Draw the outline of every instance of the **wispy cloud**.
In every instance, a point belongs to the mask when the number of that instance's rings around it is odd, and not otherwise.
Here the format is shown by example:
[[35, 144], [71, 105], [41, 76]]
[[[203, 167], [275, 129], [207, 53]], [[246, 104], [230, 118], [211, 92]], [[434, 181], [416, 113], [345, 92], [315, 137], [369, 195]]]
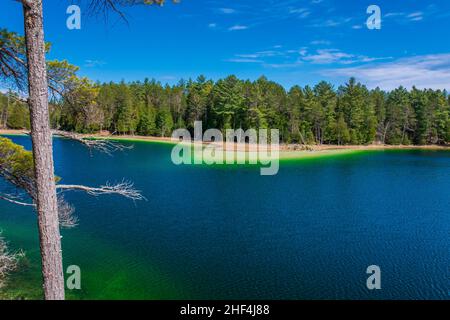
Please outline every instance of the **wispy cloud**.
[[231, 59], [227, 60], [228, 62], [253, 63], [260, 63], [263, 67], [282, 68], [293, 68], [309, 64], [322, 66], [329, 65], [351, 65], [366, 64], [372, 62], [391, 59], [391, 57], [371, 57], [363, 55], [347, 53], [337, 49], [324, 49], [310, 50], [306, 47], [302, 47], [298, 49], [280, 50], [273, 50], [261, 51], [253, 53], [243, 54], [237, 54]]
[[231, 8], [220, 8], [216, 10], [219, 10], [217, 11], [223, 14], [231, 14], [236, 13], [236, 10]]
[[313, 53], [305, 55], [301, 59], [304, 61], [309, 62], [313, 64], [342, 64], [346, 65], [351, 64], [373, 62], [373, 61], [390, 59], [389, 57], [385, 58], [378, 58], [370, 57], [363, 55], [359, 55], [347, 53], [341, 51], [337, 49], [319, 49]]
[[317, 46], [318, 45], [330, 45], [331, 43], [330, 41], [326, 40], [313, 40], [315, 41], [311, 41], [310, 44], [313, 45]]
[[353, 18], [349, 17], [337, 17], [337, 18], [321, 20], [317, 21], [309, 26], [313, 27], [338, 27], [347, 24], [353, 20], [355, 20]]
[[396, 17], [400, 16], [404, 16], [406, 14], [403, 12], [388, 12], [390, 13], [386, 13], [384, 16], [385, 18]]
[[423, 20], [423, 14], [424, 16], [423, 12], [416, 12], [412, 13], [408, 15], [407, 14], [407, 18], [408, 18], [412, 21], [418, 21]]
[[233, 26], [229, 28], [228, 27], [228, 31], [237, 31], [244, 30], [248, 29], [248, 26], [244, 25], [235, 25]]
[[228, 62], [241, 63], [264, 63], [264, 61], [256, 59], [246, 58], [231, 58], [233, 59], [224, 60]]
[[294, 15], [300, 18], [304, 18], [308, 17], [311, 13], [311, 11], [309, 9], [305, 8], [290, 8], [289, 10], [289, 14]]
[[278, 56], [283, 55], [283, 52], [281, 51], [272, 50], [269, 50], [265, 51], [260, 51], [255, 53], [247, 54], [239, 54], [235, 55], [238, 57], [245, 58], [261, 58]]
[[100, 67], [106, 64], [106, 62], [99, 60], [92, 60], [88, 59], [84, 61], [84, 67], [92, 68], [95, 67]]
[[263, 67], [267, 68], [278, 69], [292, 69], [297, 68], [303, 64], [303, 62], [301, 61], [297, 61], [293, 62], [277, 63], [265, 63], [264, 62]]
[[294, 63], [297, 63], [296, 59], [297, 60], [300, 54], [299, 50], [291, 50], [281, 49], [284, 48], [280, 45], [278, 45], [273, 47], [269, 50], [264, 50], [252, 53], [247, 53], [237, 54], [232, 58], [225, 61], [231, 62], [242, 63], [258, 63], [264, 67], [277, 67], [286, 66], [287, 63], [293, 63], [290, 61], [294, 60]]
[[220, 15], [239, 16], [242, 23], [249, 26], [256, 26], [285, 20], [306, 19], [313, 15], [314, 11], [307, 5], [300, 7], [296, 6], [299, 1], [297, 0], [280, 0], [276, 1], [272, 0], [259, 0], [256, 2], [251, 4], [246, 1], [239, 1], [233, 2], [233, 7], [217, 7], [212, 8], [212, 12]]
[[323, 64], [340, 63], [344, 63], [344, 61], [349, 61], [352, 57], [353, 59], [353, 55], [342, 52], [336, 49], [320, 49], [315, 52], [315, 53], [307, 55], [303, 57], [303, 60], [310, 62], [314, 64]]
[[216, 28], [217, 26], [217, 24], [215, 23], [209, 23], [208, 26], [210, 28]]
[[423, 55], [405, 58], [401, 58], [395, 61], [347, 68], [340, 68], [330, 69], [322, 72], [323, 75], [331, 77], [349, 77], [356, 76], [366, 83], [371, 87], [380, 87], [387, 90], [393, 89], [401, 85], [407, 88], [414, 86], [421, 88], [446, 89], [450, 89], [450, 53], [444, 53], [442, 54]]
[[431, 14], [431, 12], [427, 13], [426, 13], [422, 11], [417, 11], [415, 12], [410, 13], [400, 12], [392, 12], [386, 13], [383, 17], [387, 19], [396, 19], [400, 22], [409, 22], [422, 21], [427, 14]]

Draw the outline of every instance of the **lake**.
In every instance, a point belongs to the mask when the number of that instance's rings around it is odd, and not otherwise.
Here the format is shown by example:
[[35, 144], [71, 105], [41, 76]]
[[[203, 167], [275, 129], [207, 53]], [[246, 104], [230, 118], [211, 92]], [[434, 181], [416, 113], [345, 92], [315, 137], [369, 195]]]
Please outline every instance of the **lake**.
[[[148, 200], [135, 203], [116, 196], [91, 197], [82, 193], [66, 193], [65, 199], [75, 206], [80, 225], [76, 228], [62, 231], [64, 266], [77, 265], [81, 268], [81, 290], [65, 291], [70, 299], [448, 299], [450, 286], [450, 151], [371, 151], [317, 159], [284, 161], [276, 176], [260, 176], [259, 167], [243, 166], [174, 166], [170, 160], [171, 146], [163, 143], [133, 142], [134, 149], [116, 153], [112, 156], [90, 151], [73, 141], [54, 139], [56, 173], [63, 178], [62, 183], [96, 186], [108, 182], [132, 181]], [[11, 277], [9, 292], [18, 297], [38, 298], [42, 297], [38, 239], [35, 214], [29, 209], [0, 201], [0, 226], [12, 249], [23, 249], [27, 255], [23, 268]], [[381, 270], [381, 290], [368, 290], [366, 268], [377, 264]], [[28, 137], [17, 136], [9, 138], [29, 148], [30, 144]]]

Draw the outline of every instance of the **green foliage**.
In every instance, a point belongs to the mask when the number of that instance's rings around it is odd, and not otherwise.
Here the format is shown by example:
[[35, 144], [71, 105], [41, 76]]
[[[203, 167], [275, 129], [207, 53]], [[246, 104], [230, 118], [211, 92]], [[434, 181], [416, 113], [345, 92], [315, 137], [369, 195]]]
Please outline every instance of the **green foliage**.
[[0, 94], [0, 128], [19, 129], [30, 129], [30, 118], [29, 109], [26, 103], [20, 100], [20, 99], [15, 93], [9, 92], [5, 94]]
[[[14, 143], [9, 139], [0, 137], [0, 176], [18, 188], [22, 189], [29, 193], [32, 197], [34, 194], [34, 164], [32, 152], [26, 150], [21, 146]], [[60, 177], [55, 177], [55, 181], [56, 183], [60, 181]]]
[[336, 90], [328, 82], [321, 82], [313, 87], [294, 86], [287, 92], [282, 86], [263, 77], [253, 81], [243, 81], [232, 75], [214, 82], [201, 76], [195, 80], [183, 81], [170, 87], [148, 79], [143, 82], [94, 84], [87, 82], [70, 91], [75, 97], [75, 107], [63, 102], [52, 107], [52, 123], [60, 123], [61, 129], [88, 132], [104, 129], [120, 134], [129, 134], [169, 136], [173, 129], [186, 127], [191, 130], [195, 121], [202, 121], [204, 130], [211, 128], [227, 129], [272, 128], [280, 130], [280, 136], [283, 142], [314, 144], [369, 144], [375, 142], [393, 144], [448, 144], [450, 133], [450, 101], [446, 92], [440, 91], [413, 89], [409, 91], [401, 87], [390, 92], [385, 92], [377, 88], [369, 91], [365, 86], [353, 79]]
[[213, 95], [212, 115], [214, 118], [218, 128], [225, 129], [234, 128], [240, 123], [237, 123], [240, 114], [243, 110], [243, 102], [242, 83], [234, 76], [230, 76], [226, 78], [218, 81], [214, 88]]
[[19, 89], [24, 89], [26, 86], [26, 74], [25, 51], [25, 41], [24, 37], [19, 35], [15, 32], [11, 32], [6, 29], [0, 29], [0, 83], [15, 87]]
[[[0, 84], [5, 84], [9, 87], [14, 87], [20, 91], [26, 92], [27, 82], [27, 70], [26, 59], [25, 38], [17, 33], [9, 31], [6, 29], [0, 29]], [[66, 61], [58, 61], [56, 60], [47, 62], [48, 83], [51, 90], [56, 92], [61, 93], [65, 81], [75, 74], [78, 69], [78, 67], [71, 65]], [[45, 47], [46, 52], [50, 52], [51, 44], [46, 42]]]
[[173, 121], [172, 116], [168, 108], [161, 108], [158, 112], [156, 119], [157, 128], [159, 129], [158, 135], [162, 137], [166, 137], [171, 135], [174, 124]]
[[148, 109], [143, 111], [140, 115], [139, 120], [137, 127], [137, 134], [139, 135], [146, 136], [157, 135], [156, 124], [156, 111], [152, 108], [148, 108]]
[[187, 85], [186, 106], [186, 113], [185, 118], [189, 128], [192, 129], [193, 125], [195, 121], [202, 121], [207, 122], [207, 117], [208, 113], [207, 110], [213, 87], [213, 81], [206, 81], [206, 78], [203, 76], [199, 76], [196, 81], [189, 81]]
[[19, 181], [24, 179], [27, 180], [32, 180], [34, 176], [33, 157], [31, 151], [26, 151], [23, 147], [18, 145], [14, 143], [9, 139], [0, 137], [0, 172], [11, 176], [13, 180]]
[[65, 127], [70, 130], [85, 133], [95, 132], [101, 130], [104, 120], [103, 111], [98, 107], [97, 98], [100, 89], [86, 78], [78, 78], [74, 77], [71, 81], [71, 84], [64, 96], [65, 97], [62, 113], [59, 117]]
[[6, 123], [8, 128], [15, 129], [30, 129], [30, 119], [29, 110], [27, 106], [22, 104], [14, 104], [9, 107], [8, 112], [8, 116], [7, 121]]

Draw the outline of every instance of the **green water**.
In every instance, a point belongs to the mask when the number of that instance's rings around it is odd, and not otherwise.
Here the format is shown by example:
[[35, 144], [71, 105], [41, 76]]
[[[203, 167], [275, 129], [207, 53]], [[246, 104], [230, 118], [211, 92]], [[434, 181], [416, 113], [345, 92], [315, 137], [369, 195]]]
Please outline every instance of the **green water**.
[[[65, 198], [76, 207], [80, 223], [76, 229], [62, 230], [64, 266], [79, 265], [82, 273], [82, 290], [66, 290], [67, 297], [74, 299], [380, 299], [447, 299], [449, 287], [450, 237], [450, 152], [416, 151], [364, 152], [324, 158], [283, 162], [276, 176], [259, 176], [259, 168], [244, 166], [174, 166], [170, 159], [171, 145], [134, 142], [134, 149], [110, 157], [96, 152], [92, 154], [74, 142], [58, 139], [55, 143], [56, 173], [63, 178], [63, 183], [78, 183], [93, 185], [130, 179], [148, 200], [134, 203], [115, 196], [96, 198], [80, 193], [68, 193]], [[42, 296], [35, 214], [29, 209], [0, 202], [0, 227], [13, 249], [24, 249], [27, 257], [18, 273], [12, 275], [8, 287], [2, 294], [7, 297], [38, 298]], [[379, 265], [382, 271], [382, 290], [370, 291], [366, 288], [366, 267], [373, 264]], [[29, 147], [27, 137], [13, 137], [15, 141]]]

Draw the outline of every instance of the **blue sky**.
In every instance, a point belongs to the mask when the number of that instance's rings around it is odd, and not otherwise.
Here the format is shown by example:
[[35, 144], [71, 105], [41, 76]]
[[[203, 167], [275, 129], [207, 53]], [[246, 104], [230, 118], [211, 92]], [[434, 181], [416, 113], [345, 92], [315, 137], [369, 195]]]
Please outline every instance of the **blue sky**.
[[[214, 79], [234, 74], [241, 78], [255, 79], [263, 75], [282, 84], [287, 88], [295, 84], [304, 85], [326, 80], [338, 85], [353, 76], [371, 87], [380, 86], [385, 89], [391, 89], [399, 85], [450, 89], [450, 0], [369, 0], [194, 0], [183, 0], [177, 6], [170, 3], [161, 8], [141, 6], [123, 9], [128, 19], [128, 24], [119, 19], [118, 15], [110, 14], [107, 22], [103, 16], [91, 16], [86, 7], [82, 5], [82, 30], [67, 30], [66, 25], [66, 8], [73, 2], [60, 0], [44, 0], [46, 40], [54, 44], [49, 58], [66, 59], [80, 67], [80, 74], [99, 81], [142, 80], [147, 77], [174, 84], [181, 78], [194, 78], [201, 74]], [[23, 34], [22, 9], [15, 0], [3, 0], [0, 6], [0, 26]], [[366, 10], [370, 4], [379, 5], [382, 13], [382, 30], [369, 30], [365, 24], [368, 17]]]

